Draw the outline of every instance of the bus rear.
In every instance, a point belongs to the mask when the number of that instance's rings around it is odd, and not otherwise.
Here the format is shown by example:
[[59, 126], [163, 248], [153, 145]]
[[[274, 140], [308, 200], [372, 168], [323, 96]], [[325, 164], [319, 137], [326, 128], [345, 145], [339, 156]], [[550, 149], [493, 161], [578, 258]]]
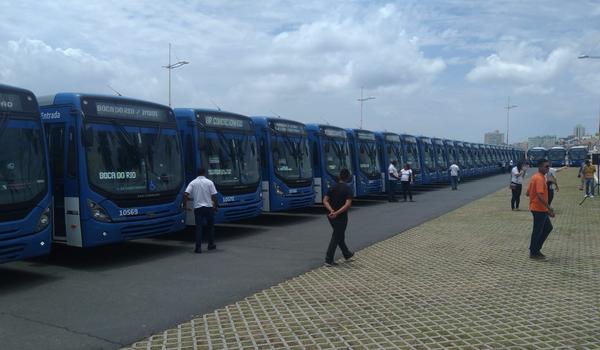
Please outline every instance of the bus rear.
[[348, 184], [353, 190], [354, 194], [356, 194], [354, 167], [347, 135], [345, 130], [335, 126], [315, 124], [306, 124], [312, 157], [313, 181], [316, 203], [322, 203], [323, 198], [330, 187], [336, 183], [342, 169], [346, 169], [350, 172], [352, 180]]
[[557, 146], [550, 148], [548, 151], [548, 159], [553, 167], [561, 167], [565, 166], [566, 162], [566, 153], [567, 153], [565, 148], [561, 146]]
[[175, 232], [184, 228], [183, 195], [184, 186], [181, 145], [173, 112], [169, 107], [149, 102], [121, 97], [70, 93], [60, 93], [39, 99], [48, 143], [53, 180], [54, 198], [54, 241], [77, 247], [88, 247]]
[[0, 263], [18, 260], [49, 253], [51, 246], [52, 213], [50, 181], [46, 147], [37, 99], [30, 91], [0, 84], [0, 156]]
[[[207, 109], [185, 108], [175, 108], [175, 113], [178, 125], [184, 145], [185, 173], [186, 184], [198, 176], [198, 170], [202, 167], [206, 169], [208, 178], [214, 182], [218, 192], [217, 196], [219, 208], [215, 216], [215, 222], [219, 223], [236, 221], [255, 217], [261, 214], [263, 202], [260, 183], [259, 152], [259, 146], [255, 134], [254, 123], [249, 117], [234, 113]], [[195, 219], [192, 211], [187, 210], [186, 225], [195, 225]]]
[[315, 200], [315, 195], [313, 187], [313, 173], [311, 155], [306, 128], [304, 124], [279, 118], [257, 117], [252, 117], [260, 147], [263, 202], [263, 211], [281, 211], [312, 206]]
[[354, 171], [356, 183], [356, 196], [358, 197], [381, 193], [383, 190], [383, 182], [384, 174], [381, 163], [379, 152], [374, 132], [360, 129], [346, 129], [347, 132], [354, 161]]

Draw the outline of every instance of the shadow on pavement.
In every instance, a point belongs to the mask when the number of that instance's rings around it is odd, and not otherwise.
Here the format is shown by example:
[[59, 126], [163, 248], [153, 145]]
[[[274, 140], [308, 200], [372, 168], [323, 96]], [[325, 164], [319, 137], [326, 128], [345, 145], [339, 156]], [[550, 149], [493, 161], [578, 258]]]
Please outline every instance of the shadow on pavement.
[[13, 268], [0, 267], [0, 295], [16, 292], [33, 288], [59, 279], [58, 277], [30, 271], [13, 269]]
[[50, 255], [45, 256], [33, 259], [30, 261], [45, 265], [53, 265], [66, 267], [78, 270], [95, 271], [107, 270], [118, 267], [139, 264], [148, 261], [152, 261], [164, 257], [179, 254], [184, 247], [155, 244], [139, 241], [126, 242], [97, 247], [81, 249], [81, 248], [58, 245], [54, 246]]

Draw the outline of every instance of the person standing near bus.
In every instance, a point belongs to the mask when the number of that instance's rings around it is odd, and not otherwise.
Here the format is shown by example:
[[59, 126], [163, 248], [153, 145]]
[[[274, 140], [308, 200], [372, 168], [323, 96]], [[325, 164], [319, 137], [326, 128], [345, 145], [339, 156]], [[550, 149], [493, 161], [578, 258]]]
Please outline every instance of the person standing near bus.
[[541, 253], [541, 249], [545, 241], [553, 228], [550, 218], [555, 216], [553, 210], [548, 203], [548, 188], [545, 175], [548, 173], [550, 166], [549, 161], [545, 159], [541, 159], [538, 163], [538, 172], [531, 177], [527, 191], [530, 200], [529, 209], [533, 216], [533, 226], [530, 245], [530, 258], [535, 259], [546, 259], [545, 255]]
[[554, 193], [555, 191], [559, 192], [559, 188], [556, 175], [557, 169], [551, 167], [546, 175], [546, 180], [548, 188], [548, 205], [551, 205], [552, 202], [554, 197]]
[[392, 160], [388, 168], [388, 201], [391, 202], [395, 202], [399, 201], [395, 198], [395, 192], [396, 184], [399, 179], [399, 175], [398, 171], [396, 167], [397, 163], [395, 160]]
[[520, 201], [520, 197], [522, 192], [522, 185], [524, 178], [526, 170], [522, 162], [518, 162], [516, 166], [512, 168], [511, 173], [511, 179], [510, 188], [512, 193], [511, 202], [511, 208], [514, 212], [514, 210], [519, 210]]
[[203, 223], [206, 222], [206, 231], [208, 235], [208, 250], [217, 249], [214, 240], [214, 215], [217, 210], [217, 191], [213, 182], [205, 177], [207, 171], [201, 167], [198, 172], [198, 177], [190, 182], [185, 191], [184, 196], [184, 206], [185, 208], [191, 194], [192, 197], [194, 214], [196, 227], [195, 232], [195, 253], [201, 253], [201, 245], [204, 228]]
[[457, 190], [458, 181], [459, 179], [460, 169], [458, 165], [454, 163], [450, 166], [449, 170], [450, 174], [450, 180], [452, 188], [452, 190]]
[[404, 202], [408, 201], [407, 200], [407, 193], [410, 199], [410, 202], [414, 202], [412, 196], [411, 185], [414, 181], [413, 177], [413, 173], [411, 167], [409, 163], [406, 163], [403, 169], [401, 169], [400, 173], [400, 177], [401, 187], [403, 191]]
[[325, 266], [329, 267], [337, 265], [334, 261], [335, 250], [339, 246], [345, 259], [349, 260], [353, 257], [354, 253], [349, 250], [345, 242], [345, 231], [347, 227], [348, 219], [348, 211], [352, 204], [352, 189], [346, 184], [350, 177], [350, 172], [346, 169], [341, 169], [337, 184], [330, 187], [323, 200], [323, 204], [328, 211], [328, 220], [333, 229], [332, 235], [330, 240], [325, 259]]
[[590, 159], [586, 160], [585, 165], [582, 170], [582, 175], [584, 180], [585, 186], [585, 196], [593, 198], [595, 196], [593, 195], [594, 189], [594, 176], [596, 172], [596, 170], [595, 166], [591, 164]]

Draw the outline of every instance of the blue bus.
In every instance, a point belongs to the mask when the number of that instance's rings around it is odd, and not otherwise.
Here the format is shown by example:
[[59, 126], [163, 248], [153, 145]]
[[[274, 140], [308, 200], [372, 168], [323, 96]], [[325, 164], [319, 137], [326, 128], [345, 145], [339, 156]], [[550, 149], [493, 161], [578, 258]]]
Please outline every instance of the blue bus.
[[457, 149], [455, 145], [455, 141], [447, 139], [443, 139], [443, 143], [446, 149], [448, 158], [448, 164], [450, 165], [453, 163], [459, 166], [459, 167], [462, 171], [462, 166]]
[[409, 163], [413, 172], [414, 180], [415, 184], [424, 184], [422, 172], [422, 167], [423, 169], [420, 152], [418, 145], [416, 136], [405, 134], [400, 135], [403, 148], [404, 152], [404, 157], [405, 163]]
[[184, 186], [181, 145], [173, 113], [169, 107], [153, 103], [121, 97], [73, 93], [60, 93], [39, 98], [42, 120], [45, 127], [53, 180], [54, 210], [54, 241], [72, 246], [83, 247], [95, 246], [178, 231], [184, 228], [183, 192]]
[[382, 166], [382, 170], [384, 174], [384, 192], [388, 192], [388, 187], [389, 175], [387, 169], [392, 161], [396, 161], [398, 171], [404, 166], [404, 158], [400, 135], [389, 132], [377, 132], [375, 133], [379, 148], [381, 150], [380, 157], [380, 161]]
[[429, 137], [419, 136], [417, 139], [417, 144], [419, 148], [419, 152], [421, 157], [422, 171], [422, 184], [431, 184], [438, 181], [438, 177], [436, 165], [436, 157], [435, 152], [432, 141]]
[[477, 155], [477, 151], [472, 143], [464, 142], [465, 152], [466, 156], [468, 157], [469, 173], [471, 177], [475, 177], [479, 176], [479, 169]]
[[[206, 169], [207, 177], [213, 181], [218, 192], [217, 198], [219, 209], [215, 216], [215, 222], [220, 223], [250, 218], [260, 215], [262, 208], [259, 161], [260, 155], [253, 122], [249, 117], [233, 113], [217, 110], [194, 108], [176, 108], [174, 111], [183, 146], [185, 176], [186, 184], [198, 176], [198, 169], [202, 168]], [[187, 209], [186, 226], [195, 225], [195, 219], [192, 211]]]
[[470, 157], [468, 153], [467, 147], [464, 142], [460, 141], [453, 141], [455, 149], [456, 157], [459, 166], [461, 170], [461, 176], [465, 178], [473, 176], [471, 161]]
[[561, 167], [565, 166], [566, 162], [566, 153], [567, 153], [565, 148], [561, 146], [555, 146], [551, 148], [547, 151], [548, 159], [553, 167]]
[[570, 167], [578, 167], [588, 159], [588, 147], [586, 146], [581, 145], [577, 146], [574, 146], [568, 149], [568, 163]]
[[307, 124], [306, 127], [308, 134], [311, 153], [313, 173], [314, 178], [313, 181], [315, 197], [315, 202], [320, 203], [330, 187], [336, 183], [342, 169], [346, 169], [350, 172], [352, 179], [348, 184], [356, 194], [355, 181], [353, 171], [354, 167], [350, 151], [350, 147], [345, 129], [333, 126], [317, 124]]
[[261, 164], [263, 204], [263, 211], [272, 212], [313, 206], [315, 198], [315, 194], [313, 186], [313, 177], [312, 162], [307, 132], [304, 124], [294, 121], [279, 118], [259, 117], [252, 117], [255, 124], [256, 132], [259, 144]]
[[438, 181], [443, 182], [450, 182], [449, 167], [449, 156], [448, 151], [445, 145], [443, 140], [438, 138], [433, 138], [432, 141], [434, 148], [436, 159], [436, 163], [437, 175]]
[[23, 259], [49, 253], [51, 246], [52, 217], [51, 190], [46, 144], [40, 117], [38, 103], [33, 93], [27, 90], [0, 84], [0, 156], [0, 263]]
[[346, 129], [349, 141], [351, 152], [354, 162], [354, 168], [356, 192], [357, 197], [381, 193], [383, 190], [383, 176], [382, 167], [380, 160], [379, 150], [374, 133], [370, 131], [359, 129]]
[[533, 147], [527, 151], [527, 158], [529, 162], [531, 167], [536, 167], [539, 160], [543, 159], [547, 157], [547, 150], [543, 147]]

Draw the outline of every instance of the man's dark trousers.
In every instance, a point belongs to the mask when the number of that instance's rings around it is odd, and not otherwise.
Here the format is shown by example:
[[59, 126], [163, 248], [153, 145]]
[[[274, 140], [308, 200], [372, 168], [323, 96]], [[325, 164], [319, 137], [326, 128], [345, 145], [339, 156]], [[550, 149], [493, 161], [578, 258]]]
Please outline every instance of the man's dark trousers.
[[450, 176], [450, 177], [451, 182], [452, 190], [457, 190], [458, 178], [458, 176]]
[[348, 220], [347, 215], [341, 215], [333, 219], [328, 219], [333, 229], [332, 235], [327, 251], [325, 259], [327, 263], [332, 263], [334, 260], [335, 251], [338, 245], [342, 253], [345, 258], [349, 258], [352, 254], [348, 248], [345, 243], [345, 231], [347, 226]]
[[533, 218], [533, 227], [530, 246], [530, 254], [535, 255], [540, 254], [541, 249], [545, 241], [553, 228], [550, 219], [547, 212], [531, 211]]
[[211, 207], [202, 207], [194, 209], [195, 221], [196, 222], [195, 247], [196, 251], [200, 251], [204, 227], [204, 220], [206, 220], [206, 228], [208, 235], [208, 243], [209, 247], [214, 245], [214, 209]]
[[390, 180], [392, 179], [388, 180], [388, 200], [391, 201], [395, 201], [395, 196], [396, 182], [398, 181], [394, 180]]

